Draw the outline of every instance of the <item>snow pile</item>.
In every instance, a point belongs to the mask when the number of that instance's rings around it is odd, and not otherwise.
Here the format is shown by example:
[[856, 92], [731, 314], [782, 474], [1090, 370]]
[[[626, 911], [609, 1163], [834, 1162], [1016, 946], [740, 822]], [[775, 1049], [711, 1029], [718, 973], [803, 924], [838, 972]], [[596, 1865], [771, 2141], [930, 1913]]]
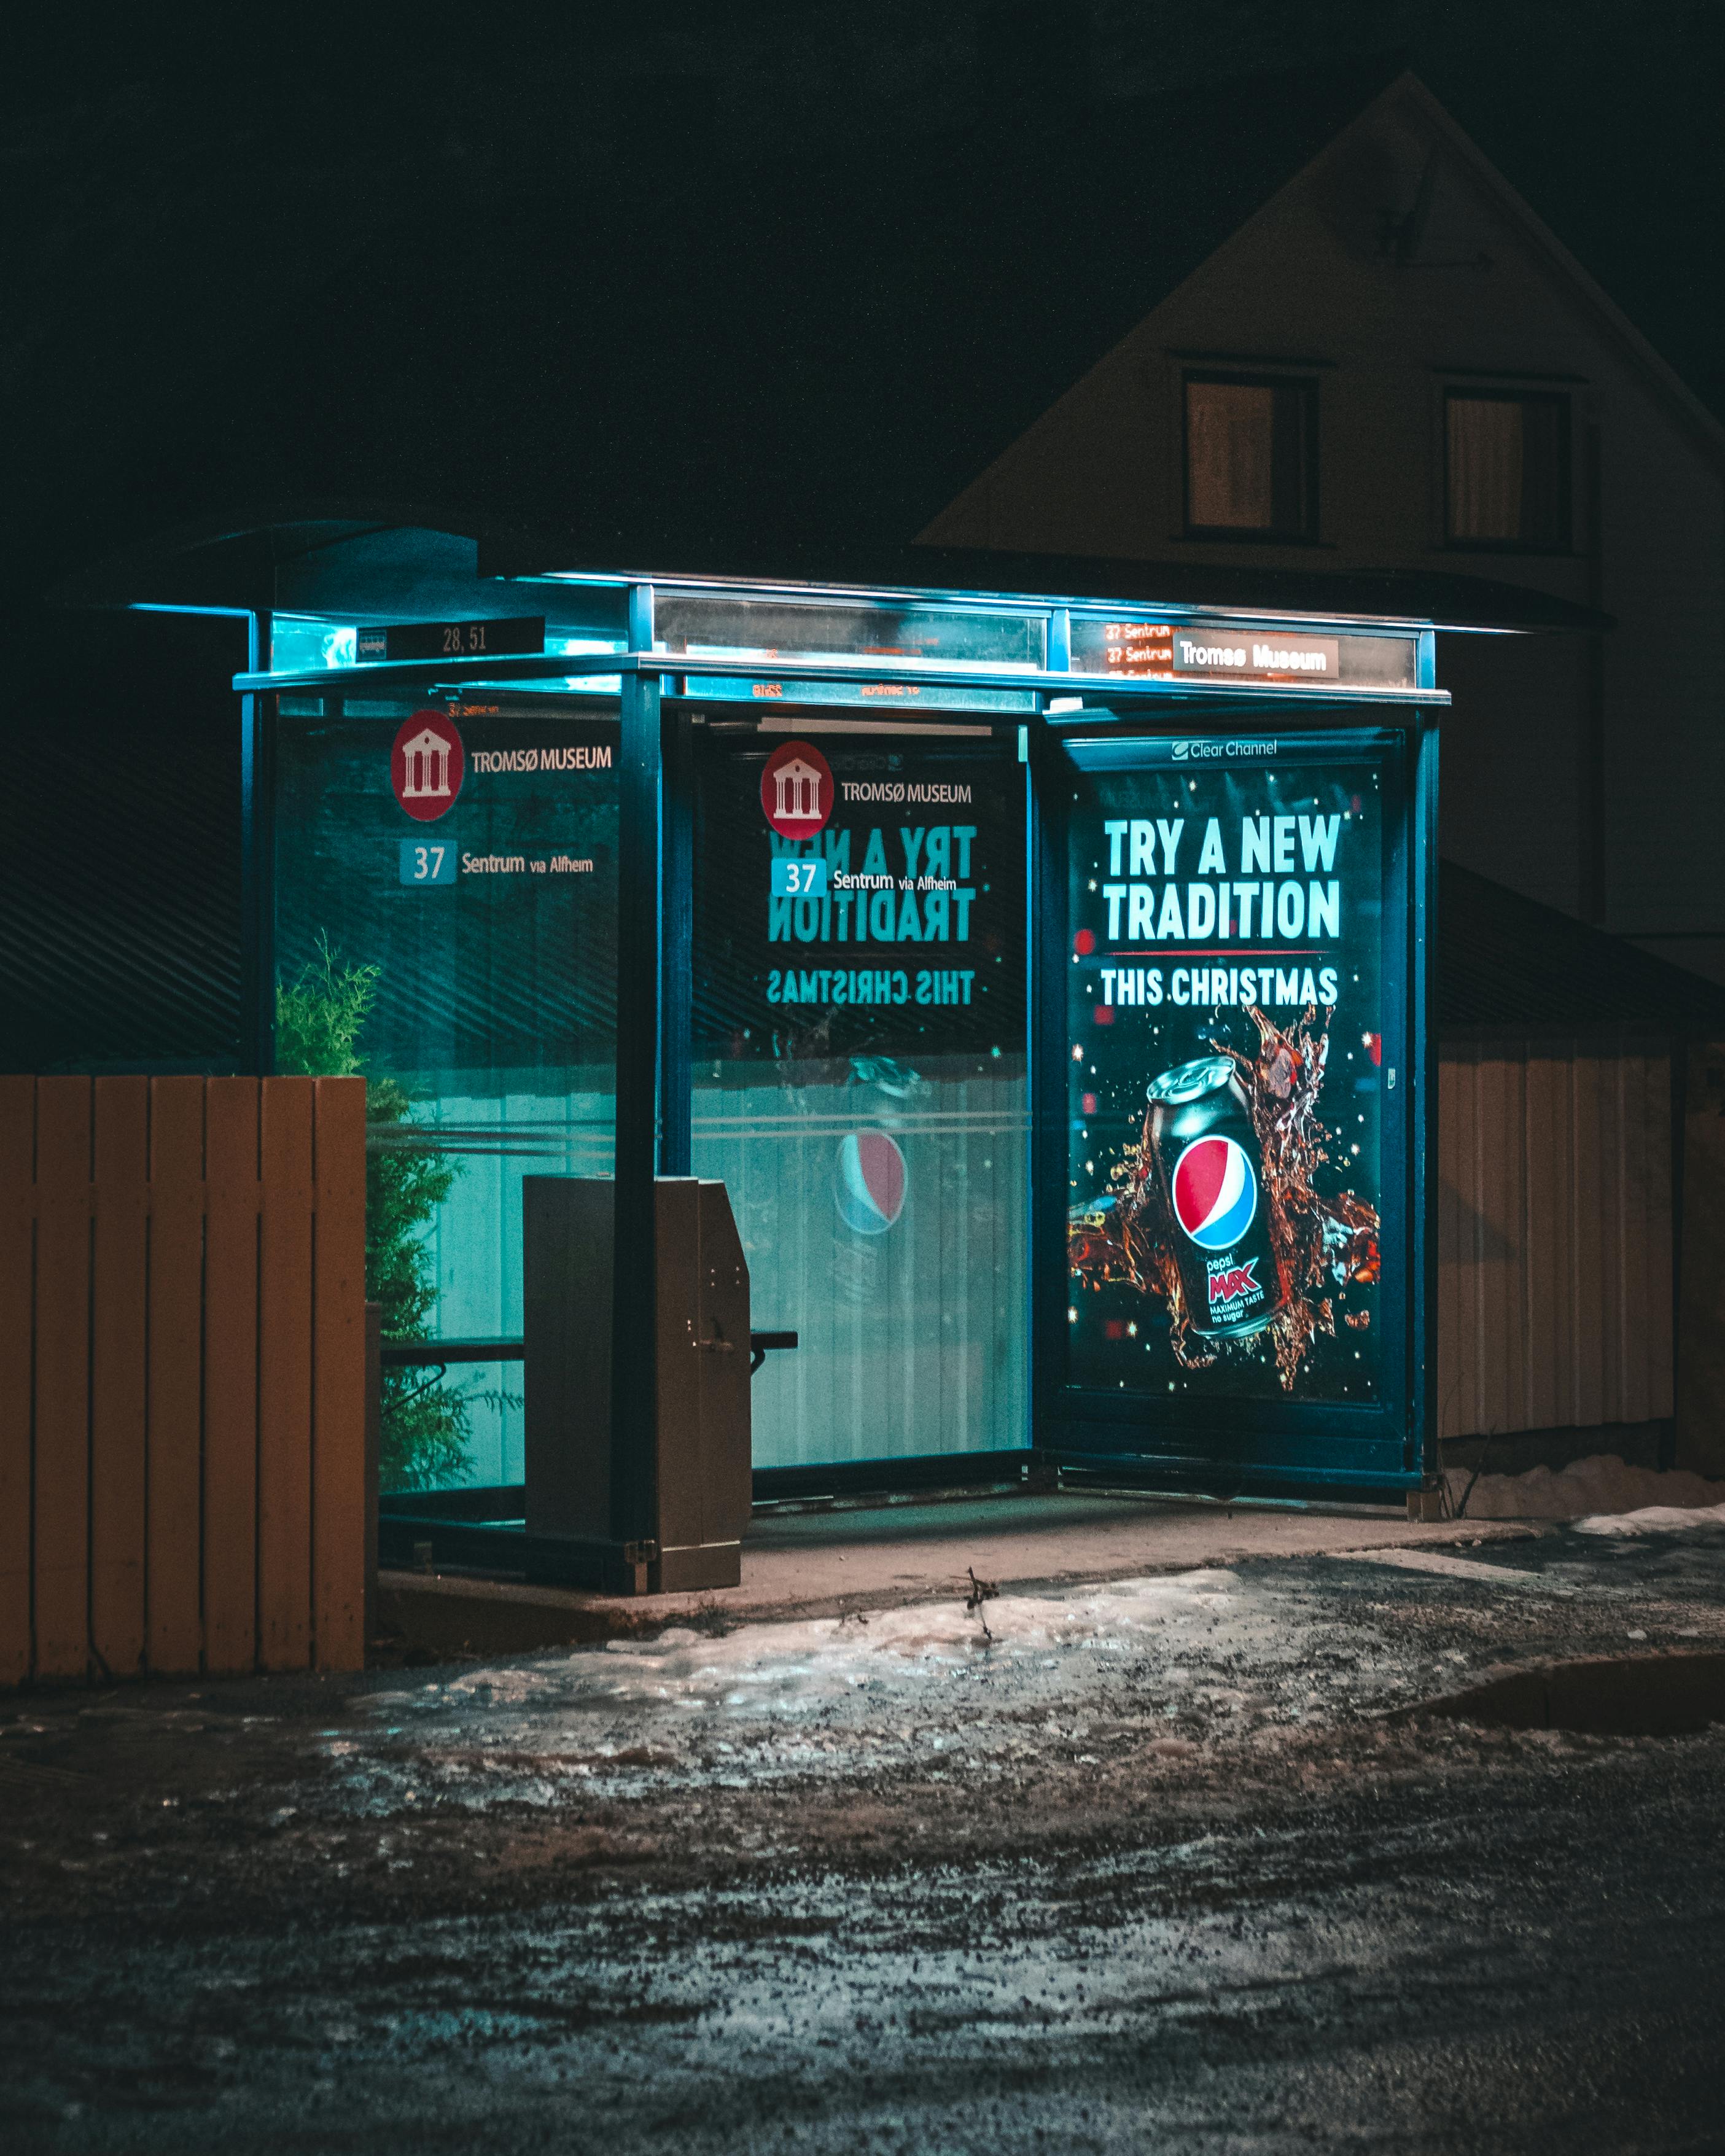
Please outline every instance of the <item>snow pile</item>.
[[[1542, 1466], [1518, 1476], [1481, 1474], [1467, 1499], [1466, 1517], [1484, 1519], [1589, 1520], [1602, 1516], [1683, 1513], [1682, 1525], [1716, 1524], [1725, 1510], [1725, 1485], [1685, 1471], [1660, 1471], [1630, 1466], [1618, 1455], [1604, 1454], [1578, 1460], [1557, 1471]], [[1452, 1511], [1460, 1507], [1471, 1480], [1470, 1471], [1451, 1468], [1445, 1476]], [[1615, 1532], [1609, 1525], [1594, 1532]]]
[[559, 1650], [368, 1696], [375, 1726], [325, 1736], [343, 1801], [380, 1820], [429, 1798], [468, 1806], [634, 1802], [673, 1788], [725, 1789], [858, 1774], [910, 1758], [934, 1779], [1017, 1774], [1020, 1763], [1053, 1748], [1080, 1766], [1097, 1765], [1121, 1729], [1150, 1716], [1163, 1744], [1190, 1745], [1211, 1722], [1242, 1734], [1266, 1716], [1301, 1723], [1332, 1693], [1348, 1702], [1404, 1687], [1406, 1676], [1363, 1673], [1352, 1656], [1311, 1650], [1312, 1622], [1298, 1600], [1222, 1569], [1204, 1569], [1052, 1591], [994, 1593], [970, 1608], [971, 1578], [954, 1576], [947, 1600], [819, 1619], [757, 1622], [713, 1637], [685, 1625], [597, 1646]]
[[1715, 1506], [1685, 1507], [1664, 1505], [1647, 1507], [1622, 1514], [1588, 1517], [1575, 1522], [1579, 1532], [1594, 1535], [1627, 1536], [1647, 1532], [1674, 1532], [1697, 1527], [1725, 1527], [1725, 1503]]
[[952, 1600], [839, 1618], [749, 1625], [715, 1638], [675, 1626], [647, 1640], [615, 1640], [601, 1649], [578, 1649], [557, 1660], [473, 1671], [447, 1686], [447, 1696], [470, 1695], [500, 1706], [565, 1707], [629, 1702], [791, 1710], [863, 1686], [917, 1689], [984, 1660], [996, 1666], [1068, 1651], [1118, 1652], [1132, 1640], [1212, 1620], [1229, 1609], [1239, 1584], [1230, 1573], [1212, 1570], [1128, 1580], [1055, 1596], [999, 1594], [970, 1612], [960, 1599], [969, 1582], [957, 1583]]

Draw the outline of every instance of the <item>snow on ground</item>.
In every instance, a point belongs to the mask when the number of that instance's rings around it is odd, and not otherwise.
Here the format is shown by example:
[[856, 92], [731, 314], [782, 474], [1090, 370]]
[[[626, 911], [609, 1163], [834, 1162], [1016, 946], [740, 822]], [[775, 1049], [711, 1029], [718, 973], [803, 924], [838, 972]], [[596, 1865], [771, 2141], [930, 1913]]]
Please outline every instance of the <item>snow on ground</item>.
[[1578, 1532], [1594, 1535], [1626, 1536], [1650, 1532], [1672, 1532], [1706, 1527], [1725, 1527], [1725, 1504], [1711, 1507], [1653, 1506], [1625, 1513], [1599, 1515], [1582, 1518], [1575, 1522]]
[[1244, 1609], [1235, 1574], [1208, 1570], [1117, 1582], [1052, 1595], [1000, 1594], [968, 1606], [968, 1580], [957, 1580], [951, 1600], [844, 1617], [750, 1624], [716, 1637], [674, 1626], [648, 1640], [627, 1639], [498, 1668], [482, 1668], [427, 1691], [428, 1701], [457, 1710], [470, 1703], [540, 1713], [652, 1706], [798, 1720], [864, 1690], [911, 1700], [967, 1676], [1026, 1678], [1039, 1669], [1055, 1669], [1074, 1653], [1109, 1656], [1203, 1638], [1207, 1651], [1239, 1650], [1269, 1627], [1262, 1612]]
[[[758, 1621], [716, 1633], [689, 1622], [643, 1637], [435, 1670], [357, 1695], [342, 1726], [320, 1732], [316, 1748], [334, 1771], [295, 1794], [305, 1819], [395, 1820], [424, 1804], [476, 1816], [519, 1805], [560, 1819], [572, 1807], [601, 1834], [666, 1835], [667, 1806], [729, 1838], [780, 1835], [778, 1805], [860, 1801], [858, 1836], [885, 1833], [870, 1806], [893, 1804], [906, 1777], [957, 1802], [1013, 1803], [1037, 1776], [1076, 1774], [1090, 1804], [1135, 1803], [1160, 1775], [1216, 1771], [1229, 1785], [1260, 1782], [1318, 1740], [1348, 1747], [1379, 1741], [1387, 1712], [1453, 1689], [1466, 1672], [1532, 1651], [1593, 1650], [1622, 1636], [1640, 1582], [1657, 1575], [1655, 1599], [1671, 1609], [1630, 1637], [1693, 1637], [1692, 1586], [1709, 1608], [1725, 1589], [1714, 1537], [1669, 1536], [1607, 1543], [1561, 1532], [1498, 1553], [1391, 1548], [1000, 1594], [972, 1604], [967, 1573], [955, 1571], [942, 1600], [829, 1617]], [[741, 1792], [762, 1808], [742, 1819]]]
[[[1579, 1460], [1557, 1471], [1542, 1466], [1518, 1476], [1481, 1474], [1466, 1498], [1467, 1518], [1591, 1521], [1604, 1515], [1629, 1515], [1651, 1511], [1695, 1513], [1680, 1523], [1685, 1526], [1716, 1524], [1725, 1508], [1725, 1485], [1685, 1471], [1661, 1471], [1630, 1466], [1616, 1455], [1604, 1455]], [[1452, 1510], [1460, 1507], [1471, 1480], [1470, 1471], [1451, 1468], [1445, 1477]], [[1609, 1527], [1590, 1532], [1615, 1532]]]
[[617, 1640], [597, 1654], [572, 1656], [554, 1681], [567, 1698], [593, 1697], [790, 1710], [872, 1681], [911, 1686], [983, 1661], [1016, 1663], [1040, 1651], [1079, 1649], [1117, 1652], [1136, 1635], [1165, 1636], [1168, 1628], [1233, 1612], [1238, 1581], [1226, 1571], [1204, 1570], [1114, 1583], [1053, 1597], [1006, 1594], [980, 1601], [973, 1612], [963, 1600], [885, 1610], [862, 1616], [748, 1625], [717, 1638], [675, 1627], [647, 1641]]
[[1162, 1743], [1185, 1753], [1214, 1728], [1269, 1742], [1318, 1713], [1353, 1716], [1402, 1701], [1415, 1681], [1351, 1603], [1322, 1607], [1292, 1585], [1210, 1568], [1043, 1594], [1003, 1594], [968, 1608], [968, 1579], [959, 1577], [947, 1601], [833, 1618], [757, 1623], [713, 1637], [687, 1627], [434, 1676], [419, 1687], [370, 1694], [361, 1724], [325, 1743], [352, 1797], [368, 1808], [407, 1801], [407, 1788], [459, 1801], [560, 1803], [577, 1779], [588, 1794], [620, 1797], [855, 1770], [858, 1757], [931, 1759], [987, 1777], [1053, 1743], [1092, 1764], [1115, 1744], [1141, 1745], [1147, 1720]]
[[1615, 2156], [1615, 2151], [1717, 2148], [1725, 2082], [1717, 2003], [1725, 1994], [1725, 1736], [1623, 1739], [1486, 1728], [1413, 1708], [1502, 1666], [1725, 1641], [1725, 1543], [1714, 1533], [1599, 1539], [1562, 1528], [1502, 1547], [1256, 1559], [1220, 1571], [1002, 1594], [970, 1612], [962, 1559], [940, 1604], [705, 1635], [688, 1621], [649, 1640], [373, 1673], [37, 1690], [0, 1715], [0, 2148], [223, 2156], [237, 2148], [644, 2152], [1031, 2156], [1057, 2149], [1402, 2150], [1405, 2156]]

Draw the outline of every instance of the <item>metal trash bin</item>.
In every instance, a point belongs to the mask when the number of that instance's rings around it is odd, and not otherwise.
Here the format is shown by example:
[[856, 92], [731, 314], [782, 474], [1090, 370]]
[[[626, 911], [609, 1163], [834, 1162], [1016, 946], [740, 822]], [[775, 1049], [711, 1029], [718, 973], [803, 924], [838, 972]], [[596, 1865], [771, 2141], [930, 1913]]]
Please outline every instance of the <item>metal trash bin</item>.
[[723, 1183], [689, 1178], [659, 1178], [655, 1183], [655, 1365], [651, 1430], [640, 1434], [651, 1450], [650, 1498], [644, 1521], [639, 1481], [618, 1488], [612, 1395], [614, 1181], [607, 1178], [524, 1178], [525, 1454], [527, 1535], [614, 1546], [614, 1584], [655, 1593], [740, 1584], [741, 1541], [752, 1501], [749, 1274]]

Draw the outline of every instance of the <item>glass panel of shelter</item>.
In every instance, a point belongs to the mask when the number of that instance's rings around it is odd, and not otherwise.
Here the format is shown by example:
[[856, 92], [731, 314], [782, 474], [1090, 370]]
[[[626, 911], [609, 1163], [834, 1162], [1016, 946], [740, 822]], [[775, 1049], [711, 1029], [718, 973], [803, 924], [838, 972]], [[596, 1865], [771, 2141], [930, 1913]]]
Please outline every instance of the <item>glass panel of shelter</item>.
[[866, 657], [1032, 670], [1043, 666], [1047, 631], [1046, 610], [1009, 612], [888, 603], [845, 605], [788, 599], [752, 599], [670, 592], [660, 597], [655, 610], [655, 644], [670, 654], [756, 656], [766, 660], [792, 653], [808, 657]]
[[[372, 1272], [384, 1281], [385, 1334], [399, 1338], [519, 1338], [522, 1325], [520, 1183], [524, 1173], [608, 1173], [615, 1133], [616, 702], [477, 694], [451, 701], [280, 696], [277, 717], [275, 860], [278, 1069], [362, 1067], [371, 1083]], [[383, 1478], [386, 1488], [520, 1481], [523, 1460], [519, 1363], [459, 1365], [439, 1384], [412, 1368], [387, 1374]]]
[[750, 1265], [756, 1322], [797, 1329], [798, 1353], [770, 1360], [754, 1383], [754, 1459], [764, 1469], [1009, 1450], [1029, 1443], [1025, 895], [1026, 776], [1013, 728], [898, 726], [776, 715], [771, 731], [721, 718], [698, 727], [694, 867], [693, 1170], [726, 1181]]

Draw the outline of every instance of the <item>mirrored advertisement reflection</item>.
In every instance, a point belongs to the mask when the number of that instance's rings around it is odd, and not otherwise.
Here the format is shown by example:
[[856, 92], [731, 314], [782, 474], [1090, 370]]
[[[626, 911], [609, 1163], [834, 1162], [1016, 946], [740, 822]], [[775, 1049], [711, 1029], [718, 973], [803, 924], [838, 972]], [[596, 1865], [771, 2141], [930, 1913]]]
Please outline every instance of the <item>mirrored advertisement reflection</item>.
[[1384, 1047], [1385, 788], [1394, 746], [1380, 736], [1076, 743], [1068, 835], [1069, 1379], [1075, 1385], [1151, 1395], [1373, 1403], [1381, 1397], [1379, 1288], [1384, 1101], [1396, 1075]]

